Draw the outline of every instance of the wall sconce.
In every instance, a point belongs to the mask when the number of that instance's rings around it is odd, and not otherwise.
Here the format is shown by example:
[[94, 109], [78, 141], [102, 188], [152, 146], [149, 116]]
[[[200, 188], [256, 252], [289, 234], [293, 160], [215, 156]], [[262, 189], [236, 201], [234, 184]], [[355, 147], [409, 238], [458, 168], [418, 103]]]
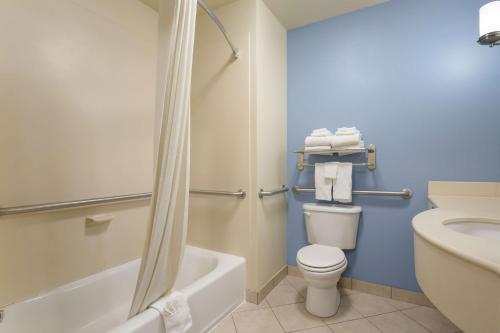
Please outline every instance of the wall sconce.
[[494, 1], [484, 5], [480, 9], [480, 37], [478, 43], [482, 45], [488, 45], [491, 47], [495, 46], [500, 45], [500, 1]]

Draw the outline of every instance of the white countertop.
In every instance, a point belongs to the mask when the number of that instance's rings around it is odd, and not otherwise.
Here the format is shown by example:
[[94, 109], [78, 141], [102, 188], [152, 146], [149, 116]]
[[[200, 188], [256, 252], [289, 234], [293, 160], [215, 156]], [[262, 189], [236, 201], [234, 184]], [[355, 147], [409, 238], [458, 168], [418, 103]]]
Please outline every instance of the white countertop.
[[429, 200], [434, 208], [419, 214], [413, 218], [412, 224], [415, 232], [421, 237], [444, 250], [460, 257], [483, 268], [491, 271], [500, 276], [500, 241], [481, 238], [469, 235], [452, 230], [444, 225], [456, 219], [463, 220], [479, 220], [484, 219], [500, 221], [500, 197], [496, 196], [463, 196], [441, 195], [430, 195]]

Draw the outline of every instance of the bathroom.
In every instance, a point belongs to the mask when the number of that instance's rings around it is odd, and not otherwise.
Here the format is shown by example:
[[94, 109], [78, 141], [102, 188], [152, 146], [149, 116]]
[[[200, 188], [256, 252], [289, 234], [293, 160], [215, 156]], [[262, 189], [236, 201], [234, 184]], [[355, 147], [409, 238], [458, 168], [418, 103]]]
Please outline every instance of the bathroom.
[[0, 106], [0, 333], [125, 333], [251, 333], [255, 332], [342, 333], [500, 333], [500, 108], [496, 100], [500, 94], [500, 1], [482, 0], [24, 0], [4, 0], [0, 2], [1, 61]]

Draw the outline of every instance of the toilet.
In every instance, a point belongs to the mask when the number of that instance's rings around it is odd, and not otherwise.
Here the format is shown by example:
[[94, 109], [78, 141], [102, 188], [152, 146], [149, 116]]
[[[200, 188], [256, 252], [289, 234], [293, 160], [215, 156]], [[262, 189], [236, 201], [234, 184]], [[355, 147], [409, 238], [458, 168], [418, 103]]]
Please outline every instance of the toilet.
[[359, 206], [308, 203], [303, 205], [308, 242], [312, 245], [305, 246], [298, 251], [296, 260], [299, 269], [302, 273], [307, 284], [306, 309], [312, 314], [319, 317], [330, 317], [336, 313], [340, 304], [340, 294], [337, 288], [337, 284], [348, 263], [343, 250], [355, 249], [359, 217], [362, 210]]

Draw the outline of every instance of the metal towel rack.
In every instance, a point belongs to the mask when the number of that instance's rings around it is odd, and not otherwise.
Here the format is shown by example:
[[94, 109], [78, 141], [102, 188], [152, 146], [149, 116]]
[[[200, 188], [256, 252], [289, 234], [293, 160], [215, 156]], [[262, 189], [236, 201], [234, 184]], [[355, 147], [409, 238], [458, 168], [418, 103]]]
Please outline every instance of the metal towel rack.
[[[47, 211], [52, 210], [64, 209], [98, 205], [121, 202], [144, 200], [151, 198], [152, 194], [151, 192], [141, 193], [126, 195], [115, 196], [78, 200], [54, 203], [50, 203], [12, 207], [0, 208], [0, 216]], [[228, 196], [243, 199], [246, 197], [246, 192], [240, 189], [237, 191], [215, 191], [209, 190], [191, 189], [189, 193], [194, 194], [210, 195], [219, 196]]]
[[[401, 197], [405, 199], [409, 199], [412, 197], [413, 193], [411, 189], [404, 188], [401, 192], [387, 191], [353, 191], [351, 192], [355, 195], [359, 195], [382, 196], [394, 196]], [[292, 190], [297, 193], [310, 193], [315, 192], [315, 188], [302, 188], [298, 186], [294, 186]]]
[[282, 185], [282, 187], [276, 190], [267, 191], [262, 189], [261, 188], [258, 194], [259, 198], [261, 198], [261, 199], [266, 196], [271, 196], [276, 195], [282, 193], [288, 192], [289, 190], [288, 186]]

